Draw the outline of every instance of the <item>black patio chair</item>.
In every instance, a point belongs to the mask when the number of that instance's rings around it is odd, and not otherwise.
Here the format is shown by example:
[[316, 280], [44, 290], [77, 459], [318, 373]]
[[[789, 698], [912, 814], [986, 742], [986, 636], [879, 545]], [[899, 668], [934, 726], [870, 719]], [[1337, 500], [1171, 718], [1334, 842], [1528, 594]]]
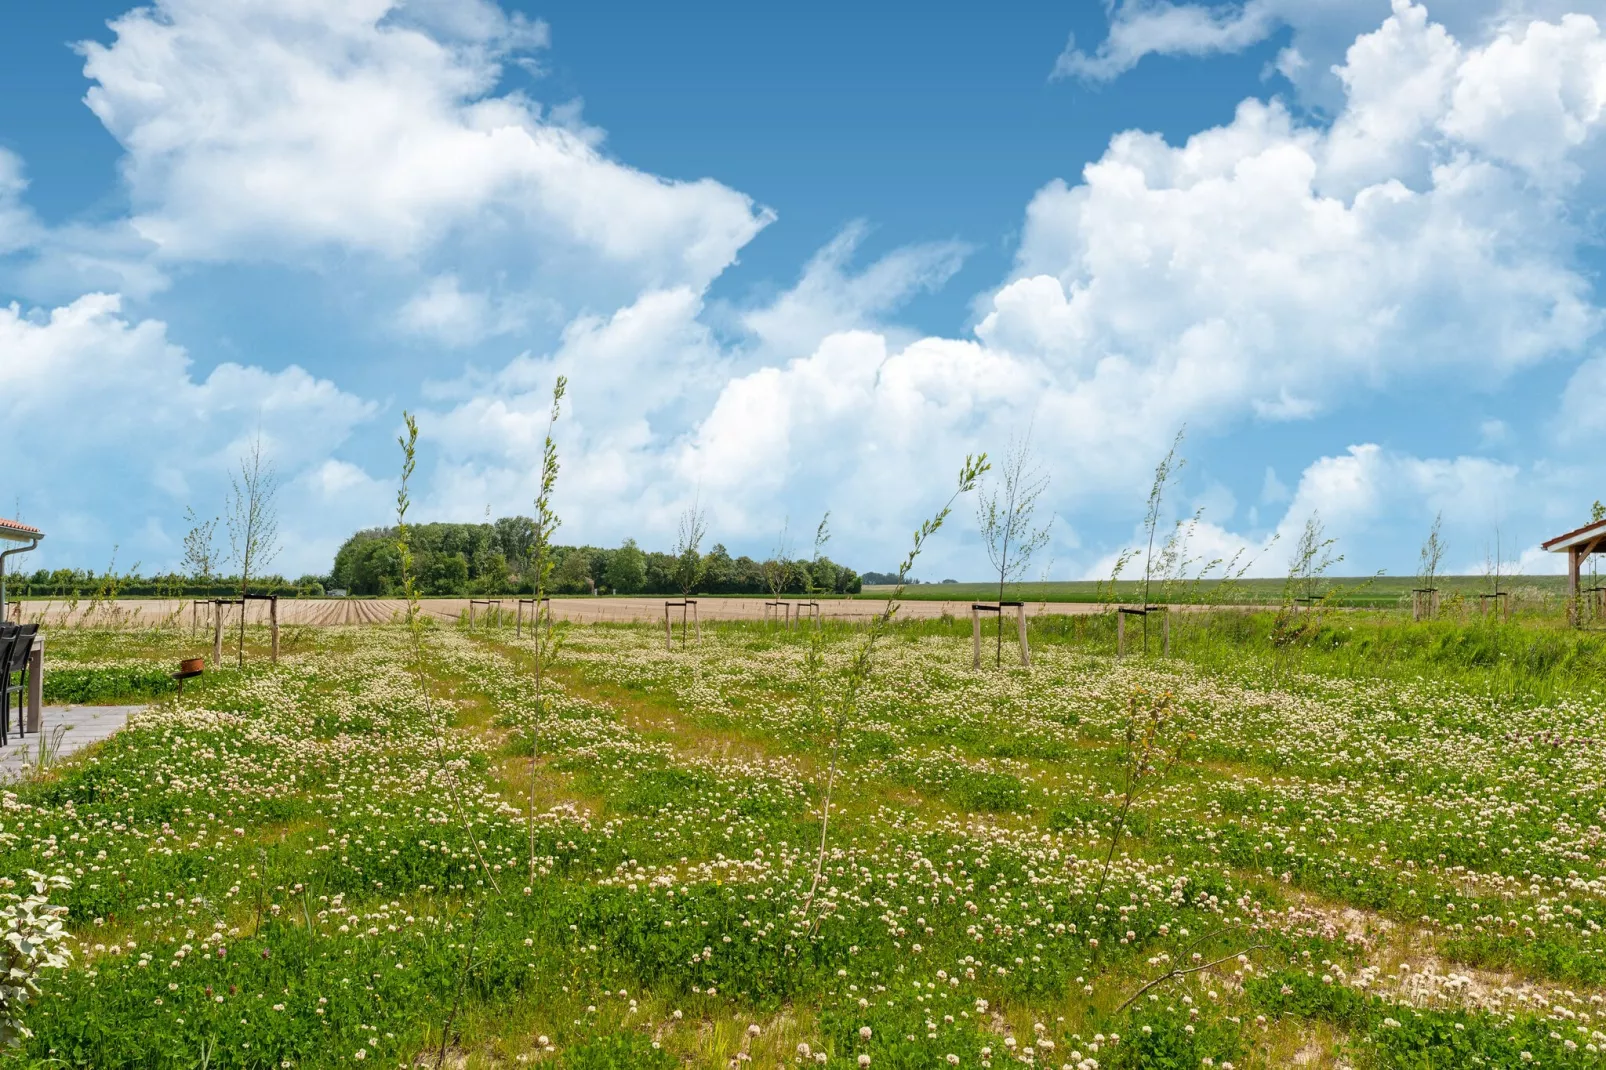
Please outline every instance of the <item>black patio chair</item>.
[[28, 670], [32, 645], [39, 626], [35, 623], [18, 626], [12, 637], [12, 644], [7, 657], [0, 660], [0, 691], [4, 691], [0, 703], [0, 744], [5, 743], [5, 737], [9, 732], [9, 722], [12, 695], [16, 696], [18, 736], [24, 738], [26, 729], [26, 695], [28, 684]]

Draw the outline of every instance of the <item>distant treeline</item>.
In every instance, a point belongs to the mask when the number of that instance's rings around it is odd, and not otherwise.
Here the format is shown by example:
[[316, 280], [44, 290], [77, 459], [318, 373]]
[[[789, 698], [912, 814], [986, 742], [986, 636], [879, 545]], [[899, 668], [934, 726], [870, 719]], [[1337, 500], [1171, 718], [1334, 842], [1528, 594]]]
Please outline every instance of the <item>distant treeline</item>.
[[[33, 573], [8, 574], [5, 580], [8, 597], [50, 598], [62, 600], [121, 597], [238, 597], [241, 587], [238, 576], [199, 577], [176, 574], [145, 576], [112, 572], [100, 573], [77, 569], [40, 570]], [[253, 594], [277, 594], [283, 597], [316, 597], [325, 594], [327, 577], [307, 575], [293, 581], [276, 575], [251, 578], [249, 590]]]
[[[436, 523], [410, 526], [414, 573], [421, 593], [432, 597], [533, 593], [534, 522], [527, 517], [511, 517], [484, 524]], [[554, 594], [679, 594], [687, 562], [668, 553], [645, 551], [628, 539], [620, 548], [554, 546], [554, 569], [546, 589]], [[5, 578], [9, 597], [80, 599], [127, 597], [238, 597], [239, 576], [141, 575], [71, 569], [41, 570], [31, 574], [17, 573]], [[732, 557], [721, 544], [695, 557], [696, 594], [763, 594], [779, 584], [782, 593], [860, 593], [861, 576], [829, 559], [761, 562], [747, 556]], [[251, 578], [250, 593], [316, 598], [336, 589], [352, 595], [394, 596], [402, 592], [401, 565], [394, 528], [375, 528], [357, 532], [340, 545], [329, 576], [305, 575], [293, 581], [276, 575]]]
[[[535, 536], [533, 520], [511, 516], [486, 524], [448, 523], [421, 524], [409, 527], [414, 572], [422, 594], [440, 596], [533, 593]], [[553, 548], [554, 569], [546, 589], [555, 594], [665, 594], [681, 592], [677, 574], [683, 563], [672, 554], [641, 550], [632, 539], [619, 547], [561, 546]], [[700, 578], [694, 590], [707, 594], [761, 594], [770, 590], [769, 576], [781, 582], [783, 593], [798, 594], [808, 589], [836, 593], [858, 593], [862, 583], [857, 573], [823, 557], [817, 561], [761, 562], [747, 556], [732, 557], [722, 545], [697, 556]], [[376, 528], [355, 533], [339, 548], [326, 586], [356, 595], [393, 595], [401, 592], [402, 575], [394, 528]]]

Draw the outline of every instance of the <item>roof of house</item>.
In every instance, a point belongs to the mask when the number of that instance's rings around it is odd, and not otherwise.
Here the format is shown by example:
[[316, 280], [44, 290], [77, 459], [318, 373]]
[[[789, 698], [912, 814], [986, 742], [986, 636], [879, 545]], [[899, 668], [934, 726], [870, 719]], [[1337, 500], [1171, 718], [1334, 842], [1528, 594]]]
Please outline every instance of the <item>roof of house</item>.
[[1564, 551], [1582, 544], [1606, 540], [1606, 519], [1589, 524], [1553, 538], [1541, 544], [1542, 549], [1555, 552]]
[[16, 521], [0, 518], [0, 540], [20, 542], [32, 541], [44, 537], [43, 533], [35, 527]]

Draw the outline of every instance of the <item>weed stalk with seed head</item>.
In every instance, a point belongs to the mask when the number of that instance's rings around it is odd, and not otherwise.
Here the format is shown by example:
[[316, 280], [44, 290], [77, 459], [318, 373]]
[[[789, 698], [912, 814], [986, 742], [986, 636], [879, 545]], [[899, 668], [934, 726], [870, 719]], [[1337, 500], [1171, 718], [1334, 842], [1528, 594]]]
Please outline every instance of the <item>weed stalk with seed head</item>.
[[497, 893], [501, 891], [492, 870], [485, 860], [459, 792], [456, 776], [446, 756], [446, 728], [443, 716], [437, 716], [430, 691], [425, 667], [426, 649], [421, 601], [414, 572], [410, 530], [406, 517], [410, 502], [409, 483], [415, 469], [418, 426], [415, 417], [409, 412], [403, 412], [407, 434], [398, 438], [403, 454], [402, 473], [397, 495], [397, 548], [406, 607], [405, 619], [410, 635], [413, 670], [429, 722], [434, 732], [437, 763], [445, 781], [449, 798], [486, 879]]
[[[959, 475], [957, 488], [942, 509], [921, 524], [914, 534], [911, 549], [900, 565], [897, 582], [887, 596], [882, 611], [873, 618], [844, 674], [843, 687], [837, 700], [831, 730], [827, 779], [823, 799], [819, 846], [809, 889], [802, 908], [803, 919], [808, 920], [821, 881], [828, 837], [830, 810], [844, 728], [855, 711], [862, 691], [870, 679], [877, 642], [891, 625], [898, 611], [910, 572], [928, 540], [942, 527], [959, 497], [972, 491], [990, 466], [985, 453], [975, 456], [967, 455]], [[812, 695], [818, 712], [823, 711], [823, 687]]]
[[532, 559], [535, 582], [535, 643], [534, 652], [535, 686], [534, 719], [531, 729], [530, 777], [527, 807], [528, 856], [529, 877], [533, 884], [536, 871], [536, 789], [539, 755], [539, 735], [544, 718], [544, 688], [547, 666], [555, 655], [558, 640], [552, 628], [550, 605], [546, 601], [546, 590], [553, 568], [552, 539], [561, 521], [551, 505], [559, 469], [558, 455], [553, 433], [567, 385], [566, 377], [559, 376], [554, 385], [548, 425], [544, 441], [539, 491], [535, 501], [534, 536]]

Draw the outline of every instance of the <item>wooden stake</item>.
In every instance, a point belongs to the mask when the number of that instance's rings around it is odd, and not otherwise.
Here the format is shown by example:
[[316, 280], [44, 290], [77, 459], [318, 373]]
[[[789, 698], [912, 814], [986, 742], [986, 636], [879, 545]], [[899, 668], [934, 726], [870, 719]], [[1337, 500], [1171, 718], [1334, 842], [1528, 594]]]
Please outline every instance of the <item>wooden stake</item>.
[[672, 633], [670, 605], [666, 600], [664, 608], [664, 616], [666, 640], [666, 651], [672, 651]]
[[272, 663], [276, 665], [279, 659], [280, 643], [278, 611], [278, 596], [273, 596], [270, 600], [271, 655]]
[[1163, 656], [1169, 657], [1170, 651], [1170, 640], [1171, 630], [1169, 609], [1165, 609], [1163, 619]]
[[213, 650], [213, 669], [220, 669], [222, 658], [223, 619], [224, 609], [221, 601], [214, 601], [215, 617], [214, 639]]
[[980, 628], [980, 616], [978, 607], [973, 603], [972, 609], [973, 631], [973, 671], [980, 670], [980, 643], [981, 639]]
[[1117, 612], [1117, 657], [1124, 657], [1124, 636], [1125, 630], [1124, 626], [1125, 614], [1118, 609]]
[[1025, 610], [1024, 604], [1017, 607], [1018, 630], [1022, 664], [1027, 667], [1031, 666]]

